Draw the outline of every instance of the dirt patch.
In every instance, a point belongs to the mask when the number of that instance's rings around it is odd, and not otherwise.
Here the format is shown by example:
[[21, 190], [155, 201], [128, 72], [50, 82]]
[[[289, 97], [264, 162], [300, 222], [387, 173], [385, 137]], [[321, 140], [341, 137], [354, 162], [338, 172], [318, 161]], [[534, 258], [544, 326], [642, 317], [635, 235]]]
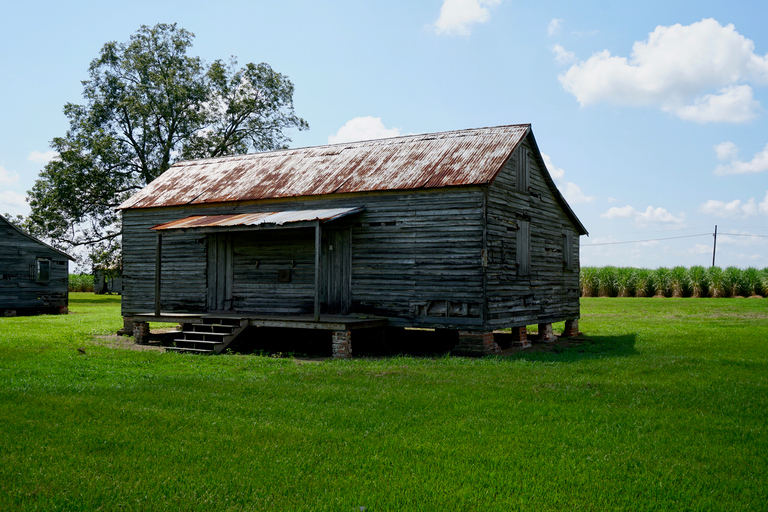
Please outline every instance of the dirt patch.
[[95, 341], [100, 345], [118, 349], [141, 351], [160, 351], [164, 350], [164, 343], [169, 336], [169, 333], [176, 332], [174, 328], [161, 329], [153, 329], [150, 334], [149, 343], [145, 344], [137, 344], [132, 336], [116, 335], [105, 335], [95, 336]]

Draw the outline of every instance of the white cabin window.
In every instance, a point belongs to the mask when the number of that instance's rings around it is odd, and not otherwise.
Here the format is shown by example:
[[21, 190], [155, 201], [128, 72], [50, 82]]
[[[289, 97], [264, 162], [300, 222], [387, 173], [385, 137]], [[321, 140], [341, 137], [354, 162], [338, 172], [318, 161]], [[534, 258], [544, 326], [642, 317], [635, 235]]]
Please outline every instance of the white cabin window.
[[531, 261], [530, 250], [530, 220], [518, 220], [517, 243], [516, 253], [517, 257], [517, 273], [524, 276], [530, 274]]
[[41, 283], [49, 283], [51, 278], [51, 260], [42, 258], [38, 258], [36, 261], [36, 267], [35, 278], [36, 282]]

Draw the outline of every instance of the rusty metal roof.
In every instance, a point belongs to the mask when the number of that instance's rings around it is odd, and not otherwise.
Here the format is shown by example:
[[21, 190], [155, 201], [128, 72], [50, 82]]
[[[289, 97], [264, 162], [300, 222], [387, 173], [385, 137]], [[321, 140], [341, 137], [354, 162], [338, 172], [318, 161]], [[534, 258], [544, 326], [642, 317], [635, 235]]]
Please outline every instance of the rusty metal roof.
[[158, 231], [180, 229], [249, 227], [273, 225], [278, 226], [295, 223], [317, 221], [326, 222], [364, 211], [364, 207], [324, 209], [252, 213], [244, 214], [212, 215], [196, 215], [157, 225], [150, 229]]
[[190, 161], [179, 162], [142, 190], [121, 204], [118, 209], [140, 208], [217, 203], [369, 191], [404, 190], [490, 183], [517, 146], [529, 132], [530, 125], [524, 124], [399, 137]]

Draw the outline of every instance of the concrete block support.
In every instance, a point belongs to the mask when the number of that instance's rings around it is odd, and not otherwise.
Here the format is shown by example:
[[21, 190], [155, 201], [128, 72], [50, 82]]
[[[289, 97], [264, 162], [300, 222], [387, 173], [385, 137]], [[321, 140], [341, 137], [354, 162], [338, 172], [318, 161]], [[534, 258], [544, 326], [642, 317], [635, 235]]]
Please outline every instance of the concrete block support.
[[332, 342], [333, 358], [348, 359], [352, 357], [351, 336], [351, 331], [333, 331], [332, 336]]
[[574, 319], [570, 320], [566, 320], [563, 333], [562, 334], [563, 337], [575, 337], [579, 335], [578, 319]]
[[134, 339], [137, 344], [145, 344], [149, 342], [149, 322], [133, 322], [133, 333]]
[[542, 324], [538, 324], [538, 341], [545, 343], [551, 343], [557, 340], [553, 332], [552, 323], [544, 323]]
[[477, 356], [481, 357], [487, 355], [500, 353], [501, 349], [495, 341], [493, 332], [467, 331], [459, 331], [459, 344], [454, 348], [454, 352], [458, 355]]
[[512, 341], [512, 346], [516, 348], [531, 348], [531, 343], [527, 335], [527, 329], [526, 325], [521, 327], [514, 327], [511, 329]]

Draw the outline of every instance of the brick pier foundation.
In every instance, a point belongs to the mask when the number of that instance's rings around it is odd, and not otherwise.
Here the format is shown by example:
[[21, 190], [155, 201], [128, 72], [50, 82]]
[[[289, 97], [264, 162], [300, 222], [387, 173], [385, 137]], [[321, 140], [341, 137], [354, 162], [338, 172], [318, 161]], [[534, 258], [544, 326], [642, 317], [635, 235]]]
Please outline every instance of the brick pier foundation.
[[538, 324], [538, 334], [537, 341], [544, 343], [552, 343], [556, 340], [551, 323], [544, 323], [542, 324]]
[[527, 329], [526, 325], [521, 327], [511, 327], [512, 342], [512, 346], [516, 348], [531, 348], [531, 343], [527, 335]]
[[332, 349], [334, 358], [344, 359], [348, 359], [352, 357], [351, 336], [351, 331], [333, 331], [332, 336]]
[[500, 353], [501, 349], [495, 341], [493, 332], [469, 331], [459, 331], [459, 342], [453, 352], [458, 355], [475, 356], [483, 357], [482, 356]]
[[150, 331], [148, 322], [133, 322], [133, 335], [134, 339], [137, 344], [147, 344], [149, 341], [149, 335]]
[[566, 320], [564, 328], [562, 335], [564, 337], [575, 337], [579, 335], [578, 319], [571, 320]]

